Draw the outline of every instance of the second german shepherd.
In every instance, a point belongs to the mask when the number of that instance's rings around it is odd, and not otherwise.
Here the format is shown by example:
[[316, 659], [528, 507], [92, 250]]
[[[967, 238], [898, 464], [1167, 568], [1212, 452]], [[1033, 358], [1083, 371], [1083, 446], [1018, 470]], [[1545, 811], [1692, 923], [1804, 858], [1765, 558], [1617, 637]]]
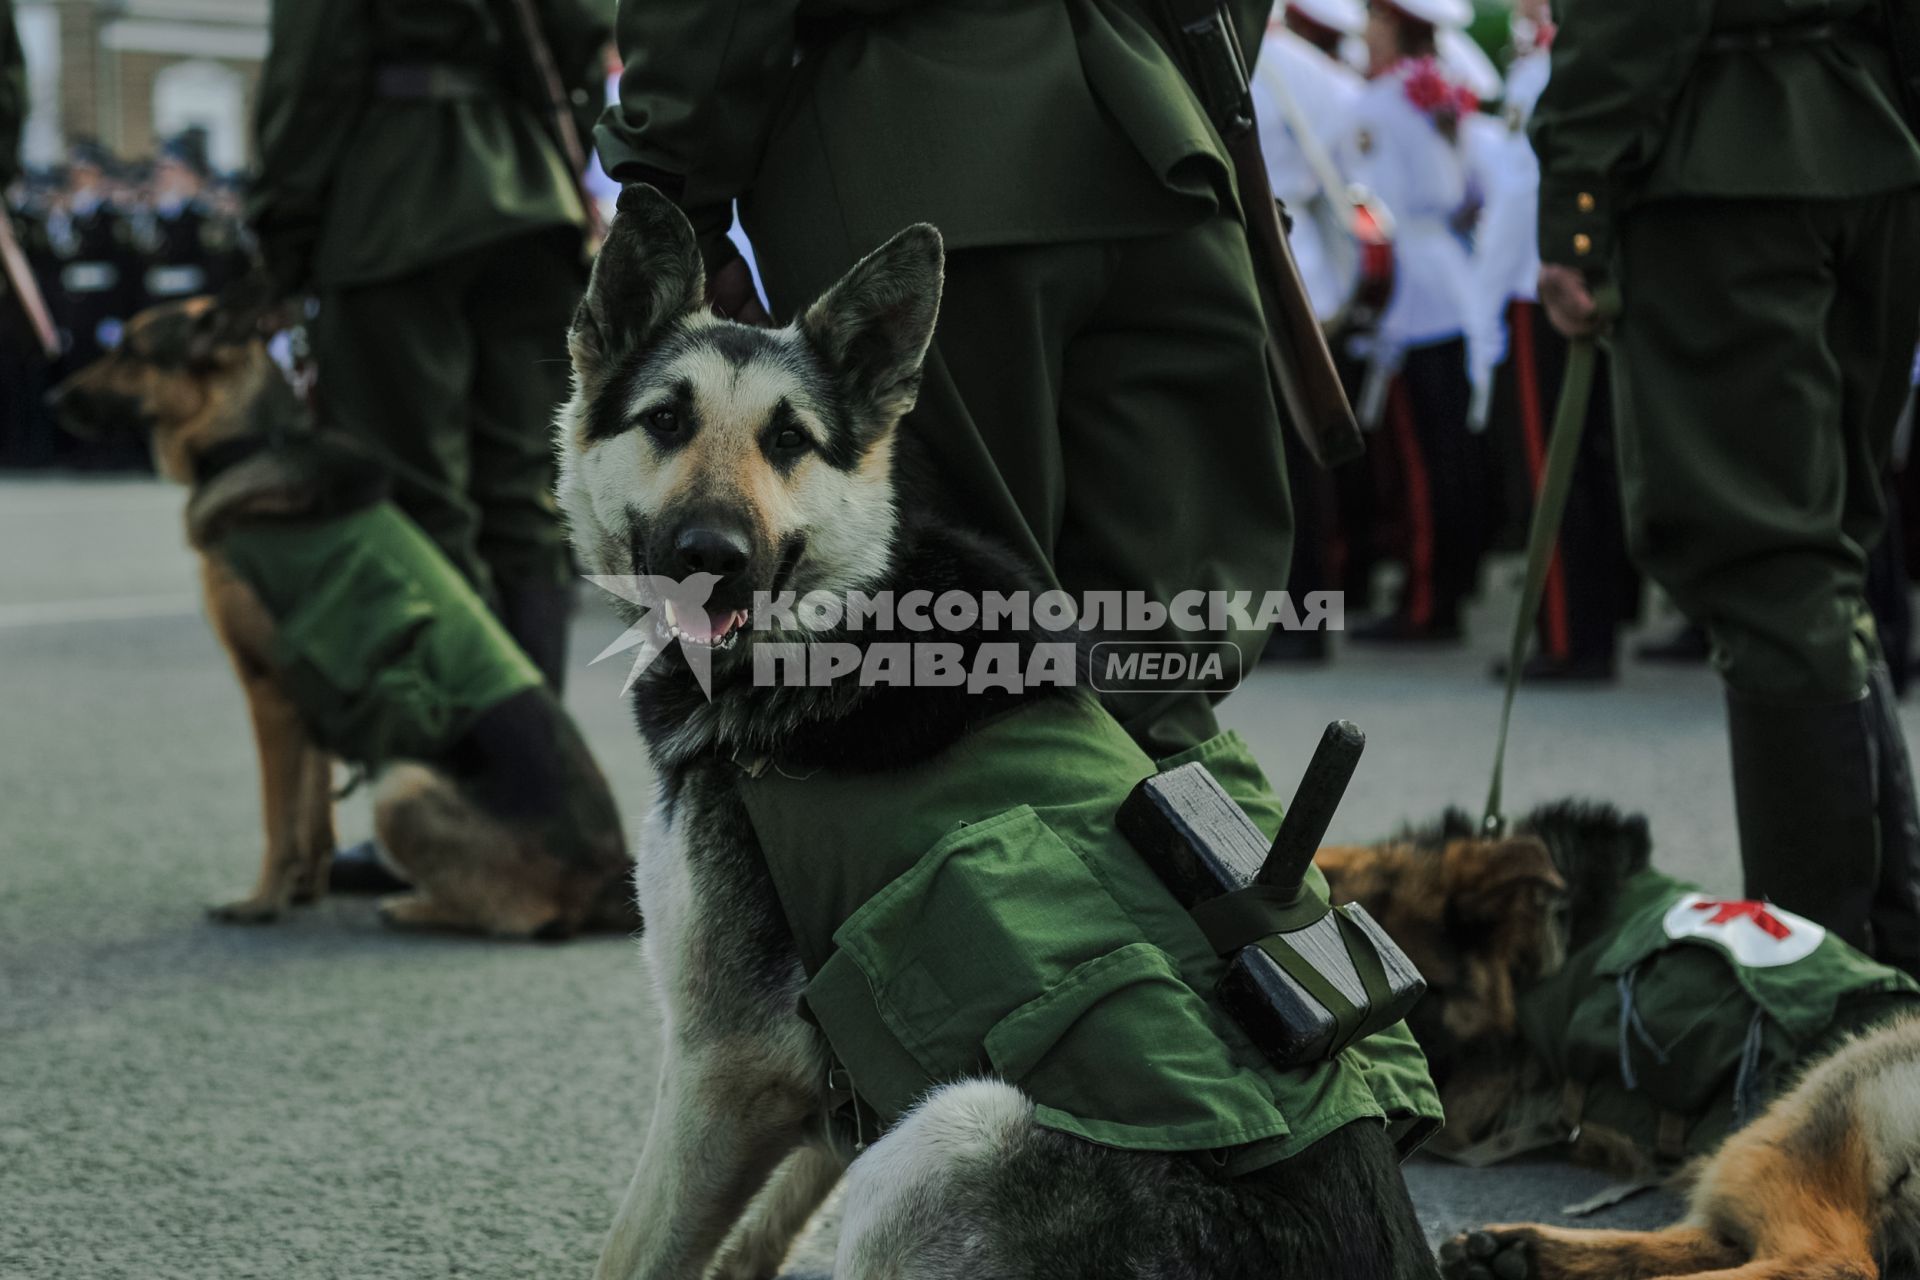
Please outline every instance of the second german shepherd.
[[[56, 393], [60, 416], [77, 434], [146, 431], [159, 473], [189, 487], [188, 539], [199, 553], [206, 609], [245, 689], [260, 761], [266, 847], [258, 882], [248, 896], [212, 909], [216, 919], [264, 923], [325, 893], [333, 849], [331, 757], [308, 729], [313, 710], [297, 704], [287, 685], [273, 612], [221, 554], [221, 538], [232, 529], [324, 523], [384, 501], [386, 474], [369, 456], [331, 436], [285, 427], [304, 418], [304, 409], [272, 360], [259, 327], [265, 300], [245, 281], [220, 300], [201, 298], [155, 307], [133, 318], [119, 347], [68, 379]], [[484, 709], [433, 759], [363, 761], [381, 770], [373, 800], [377, 844], [414, 890], [381, 902], [382, 918], [395, 925], [470, 930], [497, 935], [561, 937], [589, 927], [630, 929], [639, 925], [628, 886], [631, 865], [613, 798], [579, 731], [552, 693], [540, 684]], [[418, 621], [423, 628], [443, 625], [439, 616]]]
[[1906, 1018], [1854, 1040], [1810, 1069], [1798, 1086], [1774, 1102], [1759, 1118], [1730, 1137], [1693, 1175], [1686, 1217], [1661, 1231], [1583, 1230], [1537, 1224], [1492, 1226], [1461, 1235], [1441, 1248], [1447, 1280], [1863, 1280], [1879, 1280], [1886, 1268], [1920, 1263], [1920, 1018]]
[[658, 192], [629, 186], [570, 333], [576, 388], [557, 425], [562, 501], [579, 555], [599, 575], [716, 575], [704, 620], [675, 634], [711, 657], [710, 702], [677, 651], [667, 650], [635, 684], [636, 713], [663, 788], [636, 877], [649, 927], [643, 943], [665, 1018], [662, 1079], [644, 1152], [599, 1264], [604, 1280], [750, 1279], [775, 1274], [797, 1230], [847, 1170], [836, 1280], [1111, 1280], [1124, 1276], [1411, 1280], [1435, 1274], [1383, 1126], [1346, 1124], [1291, 1159], [1234, 1180], [1201, 1156], [1115, 1150], [1043, 1127], [1027, 1094], [1000, 1079], [962, 1078], [937, 1087], [858, 1157], [829, 1131], [828, 1045], [798, 1007], [806, 975], [735, 781], [738, 758], [775, 753], [797, 765], [876, 770], [928, 759], [959, 741], [991, 701], [956, 688], [760, 687], [750, 677], [754, 633], [745, 620], [752, 594], [904, 590], [936, 583], [1002, 591], [1028, 589], [1031, 575], [1008, 555], [938, 521], [900, 489], [894, 462], [901, 418], [915, 403], [943, 280], [942, 242], [930, 226], [909, 228], [860, 262], [793, 325], [774, 332], [716, 320], [705, 307], [703, 266], [687, 219]]

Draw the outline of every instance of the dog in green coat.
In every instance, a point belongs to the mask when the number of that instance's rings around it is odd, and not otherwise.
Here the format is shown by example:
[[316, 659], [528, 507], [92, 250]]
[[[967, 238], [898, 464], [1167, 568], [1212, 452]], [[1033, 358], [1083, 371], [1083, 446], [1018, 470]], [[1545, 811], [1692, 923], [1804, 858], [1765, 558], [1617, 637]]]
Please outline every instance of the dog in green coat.
[[190, 487], [186, 530], [199, 557], [206, 610], [245, 690], [261, 766], [266, 851], [254, 891], [211, 912], [228, 923], [264, 923], [325, 894], [333, 849], [331, 766], [336, 756], [376, 774], [374, 822], [378, 846], [414, 889], [381, 902], [382, 918], [398, 926], [552, 938], [590, 929], [638, 927], [630, 886], [631, 861], [611, 792], [572, 720], [487, 607], [427, 538], [386, 499], [385, 469], [355, 446], [306, 426], [304, 407], [269, 355], [260, 326], [266, 306], [249, 281], [222, 296], [165, 304], [135, 316], [118, 348], [74, 375], [56, 392], [61, 419], [76, 434], [145, 432], [161, 475]]
[[[634, 710], [662, 787], [635, 876], [649, 928], [643, 943], [663, 1014], [662, 1078], [644, 1151], [599, 1263], [601, 1280], [747, 1279], [777, 1274], [794, 1236], [844, 1175], [837, 1280], [1108, 1280], [1118, 1276], [1413, 1280], [1435, 1275], [1379, 1109], [1356, 1117], [1303, 1096], [1285, 1118], [1297, 1147], [1262, 1164], [1236, 1161], [1275, 1130], [1208, 1128], [1220, 1141], [1187, 1142], [1150, 1121], [1106, 1144], [1078, 1136], [1015, 1058], [1050, 1049], [1139, 998], [1204, 1002], [1150, 939], [1082, 960], [1070, 937], [1085, 905], [1114, 911], [1133, 850], [1110, 848], [1111, 810], [1065, 840], [1037, 816], [1042, 779], [970, 798], [1006, 812], [959, 828], [971, 870], [1014, 877], [952, 934], [901, 929], [866, 959], [911, 967], [916, 945], [977, 959], [971, 975], [921, 969], [888, 986], [882, 1018], [928, 1030], [964, 1062], [915, 1040], [927, 1088], [898, 1089], [916, 1071], [878, 1025], [865, 1045], [838, 1020], [872, 1010], [863, 978], [823, 1001], [823, 983], [852, 952], [853, 912], [824, 966], [813, 917], [787, 889], [876, 906], [912, 900], [913, 876], [891, 874], [900, 829], [941, 802], [914, 788], [891, 812], [874, 798], [903, 774], [965, 781], [965, 755], [1004, 742], [1069, 793], [1120, 796], [1155, 764], [1079, 689], [764, 680], [763, 654], [802, 635], [875, 654], [897, 642], [947, 645], [963, 670], [997, 637], [1018, 670], [1060, 634], [1023, 623], [995, 631], [940, 609], [907, 623], [908, 595], [1032, 591], [1035, 571], [982, 538], [934, 519], [909, 486], [912, 440], [899, 427], [915, 399], [939, 304], [944, 254], [933, 227], [913, 226], [871, 253], [784, 330], [757, 329], [713, 318], [692, 227], [657, 191], [630, 185], [570, 332], [575, 392], [558, 416], [559, 496], [579, 558], [631, 603]], [[1151, 1110], [1183, 1093], [1182, 1071], [1232, 1034], [1193, 1029], [1205, 1011], [1171, 1036], [1056, 1085], [1140, 1081], [1131, 1101]], [[1064, 950], [1076, 967], [1001, 1023], [985, 1044], [952, 1028], [981, 1020], [973, 995], [942, 984], [1013, 971], [1036, 952]], [[813, 783], [855, 830], [843, 841], [810, 824], [797, 860], [774, 850], [783, 824], [764, 822], [743, 782], [763, 777]], [[814, 628], [763, 614], [764, 601], [884, 592], [901, 602], [891, 621]], [[1288, 1086], [1244, 1065], [1236, 1080], [1269, 1102]], [[1066, 726], [1034, 751], [1017, 723]], [[923, 869], [947, 842], [906, 851]], [[1082, 857], [1118, 876], [1092, 883]]]

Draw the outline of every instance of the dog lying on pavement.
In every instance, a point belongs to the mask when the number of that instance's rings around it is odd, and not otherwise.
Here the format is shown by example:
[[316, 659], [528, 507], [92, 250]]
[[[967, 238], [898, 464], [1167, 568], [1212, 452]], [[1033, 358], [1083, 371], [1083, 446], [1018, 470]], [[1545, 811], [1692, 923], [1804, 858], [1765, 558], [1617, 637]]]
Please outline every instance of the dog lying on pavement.
[[1495, 1226], [1459, 1235], [1441, 1251], [1447, 1280], [1663, 1280], [1701, 1274], [1714, 1280], [1870, 1280], [1895, 1261], [1920, 1262], [1920, 1197], [1909, 1186], [1920, 1143], [1920, 991], [1903, 975], [1874, 964], [1810, 922], [1766, 904], [1715, 900], [1653, 871], [1647, 823], [1603, 805], [1566, 802], [1541, 807], [1490, 839], [1461, 812], [1378, 845], [1329, 847], [1317, 856], [1336, 900], [1360, 900], [1423, 970], [1430, 994], [1409, 1021], [1431, 1060], [1453, 1131], [1435, 1150], [1474, 1162], [1529, 1150], [1538, 1136], [1572, 1142], [1575, 1158], [1644, 1176], [1686, 1161], [1689, 1214], [1661, 1232], [1576, 1230], [1544, 1225]]
[[1586, 1230], [1542, 1225], [1497, 1225], [1462, 1234], [1441, 1247], [1446, 1280], [1857, 1280], [1879, 1280], [1891, 1267], [1920, 1265], [1920, 1055], [1920, 1018], [1908, 1017], [1852, 1041], [1811, 1068], [1799, 1084], [1731, 1138], [1692, 1175], [1686, 1217], [1660, 1231]]
[[391, 925], [561, 938], [587, 928], [636, 928], [628, 856], [614, 800], [579, 731], [531, 665], [439, 551], [385, 499], [386, 477], [375, 461], [346, 442], [307, 430], [303, 407], [271, 358], [258, 326], [266, 308], [249, 281], [223, 296], [165, 304], [133, 318], [119, 347], [69, 378], [55, 394], [60, 417], [78, 434], [146, 431], [159, 473], [188, 487], [187, 534], [200, 559], [205, 608], [245, 690], [260, 761], [266, 847], [258, 882], [249, 896], [211, 909], [220, 921], [260, 924], [325, 895], [333, 840], [331, 763], [335, 754], [379, 773], [374, 799], [375, 840], [414, 888], [380, 903]]
[[[828, 886], [866, 874], [923, 796], [915, 789], [902, 810], [874, 809], [872, 795], [902, 771], [937, 772], [950, 749], [993, 755], [982, 736], [1042, 712], [1035, 703], [956, 688], [760, 685], [750, 657], [766, 641], [747, 620], [753, 593], [1027, 588], [1031, 575], [1005, 553], [939, 521], [896, 488], [893, 458], [899, 421], [913, 404], [937, 309], [943, 261], [936, 232], [912, 227], [864, 259], [787, 330], [756, 330], [712, 318], [691, 226], [658, 192], [629, 186], [570, 335], [576, 392], [559, 417], [560, 495], [577, 552], [594, 573], [611, 577], [700, 577], [706, 594], [697, 613], [673, 600], [633, 618], [659, 649], [634, 686], [636, 716], [663, 785], [636, 876], [649, 924], [644, 944], [667, 1028], [662, 1082], [644, 1152], [599, 1264], [604, 1280], [762, 1277], [776, 1272], [797, 1231], [846, 1172], [836, 1277], [844, 1280], [1172, 1275], [1412, 1280], [1434, 1274], [1383, 1124], [1341, 1123], [1290, 1157], [1234, 1177], [1210, 1149], [1129, 1150], [1065, 1133], [1024, 1088], [984, 1065], [993, 1048], [966, 1041], [983, 1066], [938, 1079], [877, 1137], [862, 1099], [861, 1067], [838, 1071], [813, 998], [844, 946], [815, 975], [776, 881], [781, 856], [748, 807], [746, 778], [822, 785], [867, 770], [840, 815], [861, 829], [835, 863], [798, 869]], [[1090, 875], [1027, 807], [997, 812], [1024, 796], [998, 792], [995, 816], [960, 826], [913, 867], [1010, 866], [989, 851], [1011, 847], [1067, 878]], [[1057, 784], [1076, 787], [1096, 707], [1061, 738]], [[1076, 967], [1090, 991], [1119, 964], [1160, 965], [1145, 944]], [[876, 947], [881, 962], [900, 959], [918, 943], [908, 927]], [[912, 637], [978, 645], [977, 632], [941, 625]], [[911, 893], [864, 896], [883, 919]], [[1012, 940], [989, 953], [1016, 969], [1024, 949]], [[1153, 764], [1127, 739], [1141, 772], [1124, 780], [1113, 805]], [[1116, 1076], [1151, 1064], [1111, 1061]]]

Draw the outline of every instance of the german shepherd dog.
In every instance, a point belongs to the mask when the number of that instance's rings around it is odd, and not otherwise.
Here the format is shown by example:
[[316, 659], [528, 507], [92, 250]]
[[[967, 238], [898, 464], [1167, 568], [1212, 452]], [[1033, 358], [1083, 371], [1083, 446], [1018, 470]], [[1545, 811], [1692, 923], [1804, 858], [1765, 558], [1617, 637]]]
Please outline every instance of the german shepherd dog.
[[[1527, 1057], [1518, 1026], [1519, 993], [1534, 979], [1557, 972], [1571, 950], [1587, 941], [1596, 921], [1604, 920], [1626, 875], [1646, 865], [1649, 845], [1644, 819], [1626, 819], [1604, 807], [1570, 803], [1542, 807], [1515, 824], [1511, 836], [1485, 839], [1464, 813], [1451, 809], [1437, 825], [1372, 845], [1327, 846], [1314, 859], [1327, 876], [1333, 901], [1361, 903], [1418, 967], [1429, 988], [1408, 1019], [1444, 1102], [1448, 1137], [1475, 1136], [1509, 1103]], [[1575, 900], [1584, 905], [1577, 919], [1568, 908]]]
[[[281, 676], [273, 615], [219, 552], [225, 533], [257, 525], [325, 521], [384, 500], [386, 474], [370, 457], [335, 437], [284, 426], [304, 427], [304, 408], [272, 359], [260, 329], [266, 298], [248, 281], [220, 299], [200, 298], [155, 307], [133, 318], [119, 347], [69, 378], [54, 394], [61, 420], [78, 434], [145, 431], [160, 475], [190, 487], [186, 533], [197, 552], [206, 610], [245, 690], [259, 755], [265, 830], [265, 857], [253, 892], [210, 911], [220, 921], [260, 924], [324, 895], [334, 843], [330, 754], [316, 743]], [[468, 930], [501, 936], [561, 937], [586, 928], [636, 928], [629, 883], [631, 864], [611, 794], [576, 727], [547, 687], [517, 693], [482, 713], [441, 759], [382, 761], [373, 804], [377, 845], [414, 888], [381, 902], [382, 917], [394, 925]]]
[[[1810, 1067], [1798, 1084], [1683, 1175], [1690, 1206], [1680, 1224], [1655, 1232], [1568, 1229], [1540, 1224], [1493, 1226], [1459, 1235], [1441, 1247], [1446, 1280], [1873, 1280], [1888, 1266], [1920, 1264], [1920, 1077], [1920, 1018], [1905, 1017], [1848, 1042]], [[1330, 846], [1316, 855], [1337, 901], [1361, 901], [1421, 969], [1430, 991], [1409, 1022], [1429, 1059], [1452, 1128], [1474, 1137], [1512, 1097], [1526, 1070], [1517, 1017], [1517, 993], [1598, 937], [1628, 876], [1649, 866], [1651, 843], [1646, 821], [1603, 805], [1569, 801], [1543, 806], [1515, 822], [1508, 838], [1485, 839], [1465, 813], [1450, 810], [1437, 824], [1373, 846]], [[1583, 1160], [1611, 1164], [1612, 1152], [1576, 1149]]]
[[[635, 873], [649, 929], [642, 943], [665, 1016], [662, 1078], [643, 1154], [598, 1266], [604, 1280], [772, 1276], [799, 1229], [846, 1172], [837, 1280], [982, 1280], [1136, 1276], [1399, 1280], [1436, 1274], [1382, 1127], [1349, 1124], [1291, 1160], [1231, 1181], [1197, 1157], [1117, 1151], [1041, 1127], [1029, 1097], [1005, 1082], [975, 1078], [944, 1083], [859, 1154], [827, 1125], [829, 1052], [820, 1032], [797, 1011], [806, 976], [734, 780], [740, 758], [778, 753], [783, 764], [874, 770], [931, 758], [994, 708], [987, 698], [944, 689], [755, 686], [749, 653], [766, 635], [744, 621], [752, 591], [873, 591], [934, 585], [1029, 589], [1033, 574], [1008, 555], [929, 514], [933, 504], [905, 493], [900, 420], [915, 402], [944, 272], [940, 237], [925, 224], [907, 229], [864, 259], [786, 329], [767, 331], [715, 319], [705, 306], [703, 267], [685, 216], [652, 189], [629, 186], [570, 333], [575, 391], [557, 420], [561, 499], [579, 556], [600, 575], [717, 575], [705, 623], [681, 639], [709, 647], [712, 701], [695, 686], [681, 648], [664, 651], [634, 685], [637, 721], [660, 775], [661, 797]], [[812, 634], [854, 642], [874, 632]]]
[[1798, 1085], [1728, 1140], [1693, 1174], [1686, 1215], [1679, 1223], [1659, 1231], [1583, 1230], [1537, 1224], [1492, 1226], [1461, 1235], [1441, 1246], [1447, 1280], [1741, 1280], [1879, 1280], [1887, 1268], [1920, 1266], [1920, 1060], [1920, 1018], [1908, 1017], [1855, 1039], [1812, 1067]]

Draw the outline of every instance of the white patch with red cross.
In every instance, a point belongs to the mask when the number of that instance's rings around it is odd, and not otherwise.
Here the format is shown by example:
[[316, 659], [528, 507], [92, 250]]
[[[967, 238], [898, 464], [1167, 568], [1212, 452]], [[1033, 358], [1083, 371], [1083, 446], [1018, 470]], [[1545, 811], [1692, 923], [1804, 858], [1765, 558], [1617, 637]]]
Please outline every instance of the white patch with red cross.
[[1725, 948], [1740, 965], [1752, 968], [1769, 968], [1793, 964], [1813, 953], [1825, 936], [1825, 927], [1768, 903], [1717, 898], [1695, 891], [1682, 896], [1670, 909], [1662, 921], [1666, 935], [1675, 940], [1698, 938], [1712, 941]]

